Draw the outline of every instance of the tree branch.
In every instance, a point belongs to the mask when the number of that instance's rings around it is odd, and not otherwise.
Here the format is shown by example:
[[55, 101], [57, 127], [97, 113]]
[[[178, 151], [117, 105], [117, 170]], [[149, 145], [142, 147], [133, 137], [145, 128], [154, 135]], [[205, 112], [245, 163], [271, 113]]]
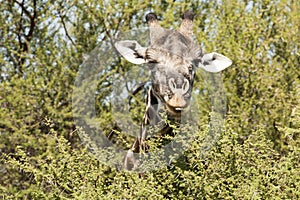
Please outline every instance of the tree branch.
[[63, 26], [65, 33], [68, 39], [71, 41], [72, 45], [76, 46], [75, 42], [73, 40], [69, 34], [67, 30], [66, 23], [65, 25], [64, 16], [60, 13], [62, 12], [58, 12]]
[[[20, 18], [17, 35], [19, 44], [20, 52], [19, 59], [19, 63], [18, 70], [20, 74], [23, 74], [22, 66], [25, 62], [25, 59], [23, 55], [21, 54], [26, 53], [28, 53], [29, 49], [28, 45], [32, 38], [34, 30], [35, 30], [36, 24], [37, 15], [36, 0], [33, 0], [33, 14], [30, 14], [32, 13], [28, 11], [24, 5], [25, 4], [25, 0], [21, 0], [23, 1], [21, 3], [16, 0], [12, 1], [21, 7], [21, 13]], [[28, 33], [23, 33], [24, 31], [22, 27], [23, 27], [23, 16], [24, 14], [29, 18], [30, 22], [30, 27]], [[25, 41], [22, 40], [22, 34], [25, 38]]]

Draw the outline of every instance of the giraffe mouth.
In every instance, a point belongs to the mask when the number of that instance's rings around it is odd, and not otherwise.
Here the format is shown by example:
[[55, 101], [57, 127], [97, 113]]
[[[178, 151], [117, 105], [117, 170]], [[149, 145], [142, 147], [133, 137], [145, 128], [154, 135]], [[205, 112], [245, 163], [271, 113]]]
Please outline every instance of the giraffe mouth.
[[171, 114], [171, 115], [178, 116], [185, 112], [186, 110], [187, 112], [187, 107], [189, 106], [183, 107], [173, 107], [167, 104], [166, 105], [167, 112]]

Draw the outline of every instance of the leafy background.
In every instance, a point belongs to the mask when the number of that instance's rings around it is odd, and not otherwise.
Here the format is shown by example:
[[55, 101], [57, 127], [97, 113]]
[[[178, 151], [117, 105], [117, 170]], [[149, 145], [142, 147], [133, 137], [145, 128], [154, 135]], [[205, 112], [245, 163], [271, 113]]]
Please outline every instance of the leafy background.
[[[243, 1], [239, 0], [201, 1], [191, 3], [187, 1], [97, 1], [93, 0], [71, 1], [1, 0], [0, 15], [0, 149], [0, 196], [6, 199], [135, 199], [143, 198], [156, 199], [174, 198], [189, 199], [300, 199], [300, 193], [300, 58], [299, 54], [300, 42], [300, 2], [296, 0], [285, 0]], [[199, 155], [201, 148], [201, 136], [207, 132], [207, 119], [199, 120], [199, 132], [188, 151], [184, 152], [184, 159], [176, 161], [169, 166], [154, 172], [146, 172], [141, 179], [137, 173], [119, 171], [100, 162], [89, 153], [79, 138], [80, 131], [75, 127], [72, 110], [72, 93], [79, 66], [93, 49], [118, 33], [137, 28], [146, 27], [144, 19], [145, 13], [152, 11], [158, 14], [162, 26], [169, 28], [179, 27], [181, 14], [188, 9], [193, 9], [196, 15], [194, 28], [198, 42], [203, 46], [206, 52], [217, 51], [232, 59], [234, 64], [222, 74], [228, 105], [223, 132], [220, 139], [204, 158]], [[96, 106], [99, 112], [99, 122], [108, 132], [115, 129], [109, 104], [103, 103], [113, 81], [112, 77], [132, 66], [121, 60], [115, 66], [107, 70], [108, 78], [99, 80], [99, 93]], [[128, 148], [131, 143], [119, 135], [120, 145]], [[210, 107], [204, 103], [203, 107], [209, 117]], [[197, 78], [196, 87], [201, 88], [201, 78]], [[197, 98], [206, 99], [204, 94]]]

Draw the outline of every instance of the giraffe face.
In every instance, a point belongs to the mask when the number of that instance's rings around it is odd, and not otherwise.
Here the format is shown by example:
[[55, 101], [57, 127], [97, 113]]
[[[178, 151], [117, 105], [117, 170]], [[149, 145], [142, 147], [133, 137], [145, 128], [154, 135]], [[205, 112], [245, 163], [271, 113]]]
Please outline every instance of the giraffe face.
[[151, 77], [153, 92], [155, 96], [163, 102], [168, 112], [173, 115], [179, 115], [189, 104], [191, 96], [193, 86], [193, 82], [196, 68], [194, 67], [192, 62], [190, 59], [186, 59], [167, 50], [163, 49], [154, 49], [148, 48], [146, 53], [149, 60], [148, 65], [151, 71]]
[[171, 30], [163, 29], [158, 23], [156, 16], [152, 12], [146, 16], [150, 31], [150, 45], [147, 47], [142, 47], [138, 42], [130, 40], [119, 41], [114, 44], [116, 48], [122, 56], [132, 63], [137, 64], [147, 64], [151, 72], [151, 77], [153, 93], [157, 98], [161, 100], [167, 109], [168, 112], [173, 115], [178, 115], [189, 105], [196, 68], [202, 68], [207, 71], [212, 72], [219, 72], [231, 65], [231, 60], [224, 56], [217, 53], [203, 54], [202, 50], [199, 45], [192, 41], [192, 21], [193, 17], [190, 12], [186, 12], [180, 28], [177, 30]]
[[174, 115], [180, 114], [181, 111], [189, 105], [190, 97], [191, 99], [192, 85], [192, 81], [182, 74], [176, 71], [171, 72], [173, 73], [167, 73], [163, 76], [159, 75], [161, 79], [154, 78], [153, 81], [153, 89], [154, 93], [164, 104], [168, 112]]

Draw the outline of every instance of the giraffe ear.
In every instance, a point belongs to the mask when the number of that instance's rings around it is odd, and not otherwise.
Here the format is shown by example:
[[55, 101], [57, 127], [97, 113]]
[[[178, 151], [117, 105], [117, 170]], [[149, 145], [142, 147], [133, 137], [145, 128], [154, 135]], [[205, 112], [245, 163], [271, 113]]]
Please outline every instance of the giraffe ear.
[[216, 73], [221, 71], [225, 69], [231, 65], [232, 63], [232, 61], [230, 59], [223, 55], [215, 52], [207, 54], [205, 54], [202, 58], [202, 62], [201, 64], [200, 62], [198, 66], [209, 72], [211, 72]]
[[146, 51], [147, 48], [141, 46], [137, 41], [129, 40], [125, 40], [123, 41], [119, 41], [115, 43], [115, 47], [122, 56], [128, 61], [134, 64], [142, 64], [146, 63], [145, 55]]

